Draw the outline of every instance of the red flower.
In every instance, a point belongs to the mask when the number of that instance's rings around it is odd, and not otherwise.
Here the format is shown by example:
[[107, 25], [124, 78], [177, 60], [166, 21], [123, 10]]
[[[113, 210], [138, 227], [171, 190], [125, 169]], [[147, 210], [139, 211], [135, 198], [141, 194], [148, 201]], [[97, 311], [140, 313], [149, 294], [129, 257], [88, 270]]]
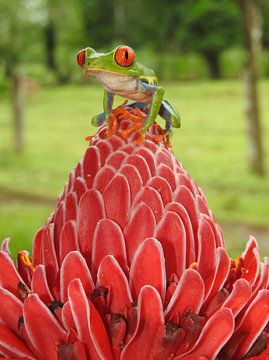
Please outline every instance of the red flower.
[[36, 235], [31, 259], [25, 251], [19, 253], [16, 267], [9, 254], [7, 241], [3, 242], [0, 257], [0, 352], [4, 358], [29, 359], [105, 359], [137, 360], [164, 359], [243, 359], [248, 358], [264, 360], [269, 358], [268, 324], [269, 316], [269, 264], [267, 258], [261, 264], [256, 240], [251, 238], [243, 255], [234, 261], [229, 259], [225, 249], [222, 232], [209, 209], [203, 191], [197, 187], [170, 150], [160, 141], [162, 134], [158, 134], [158, 127], [153, 128], [142, 146], [137, 144], [135, 132], [125, 140], [127, 123], [119, 116], [121, 131], [107, 138], [105, 127], [100, 129], [82, 159], [69, 176], [69, 180], [52, 216]]

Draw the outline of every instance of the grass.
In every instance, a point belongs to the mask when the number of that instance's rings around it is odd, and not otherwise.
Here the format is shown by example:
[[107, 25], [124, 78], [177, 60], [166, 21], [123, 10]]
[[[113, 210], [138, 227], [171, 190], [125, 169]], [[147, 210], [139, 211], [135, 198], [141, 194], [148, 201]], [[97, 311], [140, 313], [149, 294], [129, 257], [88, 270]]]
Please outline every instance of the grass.
[[[95, 83], [87, 86], [71, 86], [42, 88], [27, 95], [26, 118], [26, 151], [21, 155], [15, 155], [12, 150], [12, 135], [10, 107], [7, 98], [0, 98], [0, 237], [12, 236], [12, 248], [14, 252], [22, 248], [30, 249], [33, 236], [36, 231], [43, 223], [54, 207], [56, 197], [60, 194], [71, 170], [83, 154], [87, 144], [83, 139], [86, 135], [93, 134], [96, 130], [90, 126], [90, 116], [100, 112], [102, 105], [102, 88]], [[243, 98], [241, 82], [236, 81], [206, 82], [195, 83], [173, 83], [165, 84], [166, 96], [180, 112], [182, 117], [182, 129], [175, 131], [172, 141], [175, 154], [188, 170], [194, 179], [206, 192], [210, 207], [219, 223], [223, 224], [229, 249], [233, 253], [241, 250], [246, 239], [246, 230], [254, 235], [267, 234], [269, 209], [269, 178], [260, 178], [248, 172], [246, 158], [246, 133], [243, 112]], [[269, 91], [269, 81], [263, 81], [260, 88], [262, 108], [262, 117], [265, 125], [264, 136], [267, 154], [269, 152], [269, 103], [265, 101]], [[262, 241], [264, 253], [268, 248], [266, 241]], [[267, 157], [267, 168], [269, 171], [269, 162]]]

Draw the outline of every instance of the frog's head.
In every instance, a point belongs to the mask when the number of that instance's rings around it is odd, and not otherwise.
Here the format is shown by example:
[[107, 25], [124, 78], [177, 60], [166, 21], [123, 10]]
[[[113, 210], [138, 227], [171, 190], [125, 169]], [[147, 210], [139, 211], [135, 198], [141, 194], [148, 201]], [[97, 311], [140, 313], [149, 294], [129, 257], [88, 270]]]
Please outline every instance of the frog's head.
[[139, 76], [139, 68], [136, 63], [134, 50], [127, 46], [122, 45], [108, 53], [100, 53], [96, 52], [93, 48], [88, 47], [80, 51], [77, 56], [77, 61], [80, 66], [84, 69], [84, 74], [87, 76], [99, 76], [97, 75], [104, 72], [115, 73], [120, 75]]

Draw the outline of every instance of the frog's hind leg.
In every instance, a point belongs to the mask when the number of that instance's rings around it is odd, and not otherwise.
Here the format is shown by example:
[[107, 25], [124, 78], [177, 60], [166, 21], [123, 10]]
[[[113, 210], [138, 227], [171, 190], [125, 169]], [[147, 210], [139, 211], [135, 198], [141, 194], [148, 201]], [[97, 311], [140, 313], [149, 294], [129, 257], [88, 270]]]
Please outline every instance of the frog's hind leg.
[[179, 128], [181, 125], [181, 121], [180, 116], [176, 109], [166, 100], [163, 100], [160, 107], [159, 114], [165, 121], [165, 128], [168, 133], [171, 129], [171, 127]]

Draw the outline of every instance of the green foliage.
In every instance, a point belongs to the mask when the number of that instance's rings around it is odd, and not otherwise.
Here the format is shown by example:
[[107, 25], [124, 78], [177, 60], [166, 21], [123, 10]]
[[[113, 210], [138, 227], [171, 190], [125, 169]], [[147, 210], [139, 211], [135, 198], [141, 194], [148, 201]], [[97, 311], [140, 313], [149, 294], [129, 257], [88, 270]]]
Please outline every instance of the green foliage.
[[240, 33], [241, 33], [240, 15], [236, 3], [230, 0], [202, 0], [198, 1], [192, 0], [189, 0], [181, 2], [181, 14], [180, 25], [178, 28], [178, 38], [181, 39], [182, 45], [186, 50], [198, 51], [204, 54], [212, 52], [213, 53], [219, 53], [227, 48], [240, 43], [241, 39]]
[[[74, 65], [77, 51], [86, 46], [91, 46], [101, 51], [105, 51], [120, 43], [126, 43], [135, 48], [138, 52], [151, 54], [148, 64], [153, 63], [153, 67], [162, 78], [173, 79], [202, 79], [207, 76], [218, 76], [233, 77], [238, 76], [241, 71], [242, 61], [241, 51], [242, 45], [242, 30], [239, 9], [235, 0], [184, 0], [180, 1], [168, 0], [164, 2], [160, 0], [134, 0], [130, 2], [123, 0], [52, 0], [16, 0], [10, 1], [0, 0], [0, 66], [4, 64], [7, 74], [11, 71], [16, 63], [25, 65], [28, 73], [31, 66], [45, 66], [44, 75], [41, 81], [46, 83], [63, 82], [71, 81], [77, 77]], [[264, 44], [268, 48], [269, 5], [268, 1], [263, 1], [264, 29]], [[264, 56], [262, 75], [268, 76], [268, 60]]]
[[220, 77], [220, 68], [219, 59], [221, 52], [225, 49], [240, 43], [241, 37], [241, 28], [239, 11], [236, 3], [230, 0], [202, 0], [198, 1], [192, 0], [187, 0], [180, 3], [179, 7], [181, 12], [180, 25], [177, 29], [177, 36], [182, 45], [182, 49], [186, 51], [194, 51], [203, 55], [207, 60], [212, 77]]
[[17, 65], [25, 61], [29, 61], [31, 57], [40, 55], [40, 46], [38, 43], [40, 36], [40, 29], [39, 22], [33, 15], [36, 10], [36, 5], [29, 0], [25, 1], [17, 0], [10, 1], [0, 0], [0, 64], [5, 65], [8, 73]]
[[220, 57], [220, 63], [221, 73], [222, 77], [227, 78], [237, 78], [241, 76], [245, 61], [245, 53], [243, 49], [241, 48], [230, 48], [222, 53]]

